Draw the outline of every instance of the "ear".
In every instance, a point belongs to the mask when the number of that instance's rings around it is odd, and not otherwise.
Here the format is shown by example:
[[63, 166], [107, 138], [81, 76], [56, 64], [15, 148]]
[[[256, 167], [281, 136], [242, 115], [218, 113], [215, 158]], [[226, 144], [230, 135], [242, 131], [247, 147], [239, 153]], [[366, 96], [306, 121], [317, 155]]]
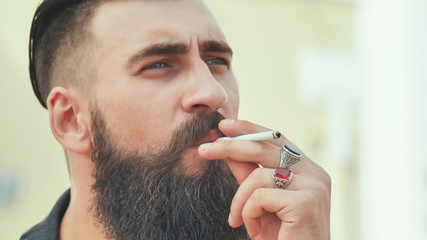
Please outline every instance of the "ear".
[[49, 113], [49, 118], [51, 130], [54, 136], [61, 145], [66, 149], [75, 153], [82, 154], [86, 153], [92, 149], [91, 145], [90, 122], [89, 105], [84, 95], [78, 90], [71, 88], [55, 87], [50, 93], [47, 102]]

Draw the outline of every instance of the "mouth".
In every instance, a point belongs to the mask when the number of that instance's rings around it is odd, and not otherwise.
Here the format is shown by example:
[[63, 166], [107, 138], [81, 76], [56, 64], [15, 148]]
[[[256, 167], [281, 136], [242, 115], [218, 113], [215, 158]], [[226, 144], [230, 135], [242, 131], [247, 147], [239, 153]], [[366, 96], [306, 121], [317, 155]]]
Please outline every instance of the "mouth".
[[200, 140], [194, 147], [197, 148], [202, 144], [206, 143], [210, 143], [215, 141], [219, 138], [223, 136], [225, 136], [217, 129], [213, 129], [209, 131], [207, 135]]

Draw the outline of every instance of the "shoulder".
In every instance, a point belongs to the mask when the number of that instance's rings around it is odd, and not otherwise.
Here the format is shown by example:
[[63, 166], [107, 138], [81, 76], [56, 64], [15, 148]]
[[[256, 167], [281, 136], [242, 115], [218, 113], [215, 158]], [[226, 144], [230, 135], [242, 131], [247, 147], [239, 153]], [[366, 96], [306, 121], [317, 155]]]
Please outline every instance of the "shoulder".
[[70, 191], [69, 189], [63, 194], [62, 194], [51, 211], [48, 216], [39, 223], [34, 226], [26, 232], [21, 236], [20, 240], [36, 240], [40, 239], [47, 240], [54, 240], [59, 239], [59, 227], [62, 219], [68, 207], [70, 199]]

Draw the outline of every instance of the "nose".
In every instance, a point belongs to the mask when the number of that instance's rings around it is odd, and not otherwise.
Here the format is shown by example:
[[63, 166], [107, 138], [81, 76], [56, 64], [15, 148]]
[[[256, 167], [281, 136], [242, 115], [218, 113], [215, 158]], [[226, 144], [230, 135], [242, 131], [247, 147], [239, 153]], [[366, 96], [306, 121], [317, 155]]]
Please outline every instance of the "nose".
[[207, 64], [201, 59], [199, 59], [189, 68], [188, 75], [188, 83], [189, 85], [185, 93], [183, 100], [183, 107], [186, 112], [203, 111], [207, 112], [211, 112], [218, 109], [226, 103], [228, 99], [227, 93], [221, 84], [215, 79], [210, 70]]

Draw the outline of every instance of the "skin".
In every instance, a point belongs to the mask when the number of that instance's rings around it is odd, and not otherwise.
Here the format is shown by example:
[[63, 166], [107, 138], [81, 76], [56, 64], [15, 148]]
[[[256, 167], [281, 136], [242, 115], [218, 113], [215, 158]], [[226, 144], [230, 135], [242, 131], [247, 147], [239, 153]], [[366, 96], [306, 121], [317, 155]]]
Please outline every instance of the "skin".
[[[233, 199], [229, 221], [230, 226], [237, 227], [244, 223], [252, 239], [330, 239], [330, 231], [329, 221], [331, 180], [328, 174], [319, 166], [304, 155], [300, 161], [292, 165], [293, 177], [291, 182], [284, 190], [275, 188], [271, 177], [278, 164], [277, 156], [279, 156], [281, 147], [285, 144], [293, 144], [283, 136], [278, 140], [271, 140], [262, 142], [240, 141], [219, 141], [201, 145], [199, 149], [201, 156], [211, 160], [221, 158], [226, 160], [231, 170], [241, 185]], [[220, 131], [229, 136], [235, 136], [243, 134], [269, 131], [270, 129], [242, 120], [224, 120], [219, 125]], [[258, 163], [265, 168], [257, 168]]]
[[[182, 122], [196, 113], [218, 111], [228, 118], [220, 123], [219, 128], [227, 137], [270, 130], [261, 126], [237, 119], [239, 96], [237, 84], [231, 69], [231, 54], [224, 50], [226, 40], [213, 16], [205, 5], [197, 0], [179, 1], [122, 1], [102, 4], [96, 11], [90, 25], [95, 37], [95, 53], [93, 57], [97, 79], [96, 88], [90, 98], [76, 87], [56, 87], [49, 93], [48, 104], [51, 128], [55, 137], [67, 151], [70, 166], [71, 186], [71, 200], [61, 225], [60, 234], [62, 239], [104, 239], [100, 226], [86, 210], [90, 204], [93, 166], [91, 159], [92, 145], [90, 126], [90, 104], [96, 104], [103, 113], [109, 127], [118, 138], [113, 143], [124, 150], [136, 148], [158, 150], [162, 148], [173, 130]], [[276, 190], [270, 176], [277, 165], [281, 146], [289, 141], [283, 137], [281, 139], [261, 142], [239, 141], [220, 141], [189, 149], [184, 153], [184, 163], [187, 175], [195, 175], [205, 161], [221, 158], [225, 159], [233, 173], [241, 185], [233, 200], [229, 222], [230, 226], [236, 227], [244, 223], [253, 239], [329, 239], [330, 179], [326, 172], [306, 157], [293, 166], [294, 178], [286, 190]], [[169, 50], [143, 57], [140, 53], [159, 45], [173, 46]], [[206, 47], [207, 42], [214, 42], [223, 47]], [[257, 164], [264, 165], [263, 169], [258, 168]]]

